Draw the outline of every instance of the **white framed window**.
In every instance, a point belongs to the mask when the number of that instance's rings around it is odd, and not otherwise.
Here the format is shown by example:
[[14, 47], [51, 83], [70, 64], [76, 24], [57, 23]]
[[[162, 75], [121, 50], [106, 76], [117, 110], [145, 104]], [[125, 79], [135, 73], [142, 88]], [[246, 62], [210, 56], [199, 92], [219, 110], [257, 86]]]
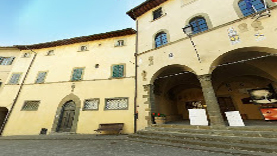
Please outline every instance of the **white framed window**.
[[83, 109], [84, 111], [89, 110], [98, 110], [99, 108], [100, 99], [98, 98], [94, 98], [92, 99], [87, 99], [84, 101], [84, 105]]
[[16, 57], [0, 57], [0, 65], [11, 65], [12, 63], [15, 58]]
[[13, 73], [13, 74], [9, 82], [9, 84], [18, 84], [19, 80], [21, 76], [21, 73]]
[[25, 101], [21, 110], [22, 111], [37, 111], [40, 103], [40, 101]]
[[128, 98], [126, 97], [119, 97], [115, 98], [106, 98], [105, 101], [105, 110], [127, 110], [128, 108]]
[[116, 46], [121, 47], [119, 46], [124, 46], [125, 44], [124, 40], [117, 40], [116, 45]]

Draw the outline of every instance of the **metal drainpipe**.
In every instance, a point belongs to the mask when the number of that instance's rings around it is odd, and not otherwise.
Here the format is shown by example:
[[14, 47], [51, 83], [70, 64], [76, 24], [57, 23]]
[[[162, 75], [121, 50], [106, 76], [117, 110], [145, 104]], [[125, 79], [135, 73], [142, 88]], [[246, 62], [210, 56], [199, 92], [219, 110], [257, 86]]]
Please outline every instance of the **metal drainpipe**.
[[2, 132], [3, 132], [6, 125], [10, 116], [17, 101], [21, 91], [23, 87], [23, 85], [27, 77], [33, 63], [37, 55], [37, 53], [30, 49], [26, 46], [25, 45], [26, 49], [27, 49], [34, 53], [34, 55], [30, 64], [29, 65], [29, 66], [23, 79], [21, 84], [20, 85], [18, 92], [14, 100], [13, 101], [12, 105], [5, 118], [5, 119], [2, 124], [0, 131], [0, 135], [2, 136]]
[[137, 30], [136, 35], [135, 50], [135, 55], [134, 53], [135, 57], [135, 89], [134, 104], [134, 133], [138, 132], [137, 131], [137, 121], [138, 117], [137, 106], [137, 71], [138, 73], [137, 69], [138, 67], [137, 62], [138, 46], [138, 21], [136, 18], [136, 32]]

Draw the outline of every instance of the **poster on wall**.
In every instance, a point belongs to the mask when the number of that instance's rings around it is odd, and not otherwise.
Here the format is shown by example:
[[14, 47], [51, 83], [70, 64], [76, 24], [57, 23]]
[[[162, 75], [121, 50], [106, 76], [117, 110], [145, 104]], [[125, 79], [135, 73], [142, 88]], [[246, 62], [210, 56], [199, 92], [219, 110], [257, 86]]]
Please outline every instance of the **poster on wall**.
[[245, 126], [244, 122], [243, 121], [239, 112], [240, 111], [228, 111], [230, 112], [225, 112], [229, 125], [230, 126]]
[[265, 120], [277, 120], [277, 108], [262, 108], [264, 109], [260, 109], [263, 115]]
[[199, 125], [208, 126], [208, 122], [207, 118], [206, 111], [205, 109], [188, 109], [189, 113], [190, 125]]
[[248, 91], [252, 100], [253, 103], [256, 104], [268, 104], [277, 103], [277, 99], [276, 94], [274, 90], [270, 84], [269, 87], [270, 88], [254, 89]]

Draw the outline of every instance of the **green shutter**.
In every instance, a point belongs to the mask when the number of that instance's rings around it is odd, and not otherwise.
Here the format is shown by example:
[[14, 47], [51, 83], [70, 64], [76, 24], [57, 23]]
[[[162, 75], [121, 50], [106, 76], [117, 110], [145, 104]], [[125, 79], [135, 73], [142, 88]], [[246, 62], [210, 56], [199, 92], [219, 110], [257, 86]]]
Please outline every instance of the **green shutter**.
[[76, 81], [81, 80], [83, 71], [83, 68], [76, 68], [78, 69], [74, 69], [72, 79], [72, 81]]
[[119, 77], [123, 77], [124, 75], [124, 65], [114, 65], [113, 68], [113, 73], [112, 77], [118, 78]]

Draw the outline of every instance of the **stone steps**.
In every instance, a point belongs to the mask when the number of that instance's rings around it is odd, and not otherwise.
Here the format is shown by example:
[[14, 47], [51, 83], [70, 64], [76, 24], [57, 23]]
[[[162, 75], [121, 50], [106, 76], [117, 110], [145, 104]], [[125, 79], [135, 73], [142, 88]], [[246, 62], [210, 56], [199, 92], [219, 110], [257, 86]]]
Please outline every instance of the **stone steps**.
[[277, 132], [271, 131], [252, 131], [248, 129], [249, 130], [233, 130], [225, 129], [221, 130], [215, 129], [195, 129], [177, 128], [173, 128], [155, 127], [149, 127], [145, 129], [147, 130], [154, 131], [172, 132], [181, 133], [200, 134], [212, 135], [229, 136], [235, 136], [240, 137], [238, 136], [245, 137], [249, 137], [268, 138], [277, 138]]
[[220, 142], [208, 141], [204, 141], [185, 139], [176, 139], [168, 137], [147, 136], [139, 135], [135, 134], [129, 136], [130, 140], [133, 141], [143, 142], [169, 146], [199, 150], [203, 151], [216, 152], [235, 155], [260, 156], [276, 156], [276, 153], [272, 151], [275, 150], [275, 147], [265, 147], [267, 146], [259, 147], [257, 144], [256, 146], [250, 145], [245, 146], [244, 144], [223, 144]]
[[277, 155], [277, 130], [273, 127], [263, 127], [252, 130], [254, 128], [242, 127], [237, 127], [218, 129], [212, 129], [207, 126], [203, 127], [200, 126], [198, 127], [195, 126], [187, 128], [187, 126], [179, 125], [176, 126], [172, 125], [152, 125], [154, 126], [148, 127], [144, 130], [136, 132], [138, 134], [129, 135], [129, 138], [135, 141], [152, 142], [158, 144], [175, 144], [175, 146], [188, 146], [191, 148], [208, 150], [226, 153], [235, 153], [241, 155]]

